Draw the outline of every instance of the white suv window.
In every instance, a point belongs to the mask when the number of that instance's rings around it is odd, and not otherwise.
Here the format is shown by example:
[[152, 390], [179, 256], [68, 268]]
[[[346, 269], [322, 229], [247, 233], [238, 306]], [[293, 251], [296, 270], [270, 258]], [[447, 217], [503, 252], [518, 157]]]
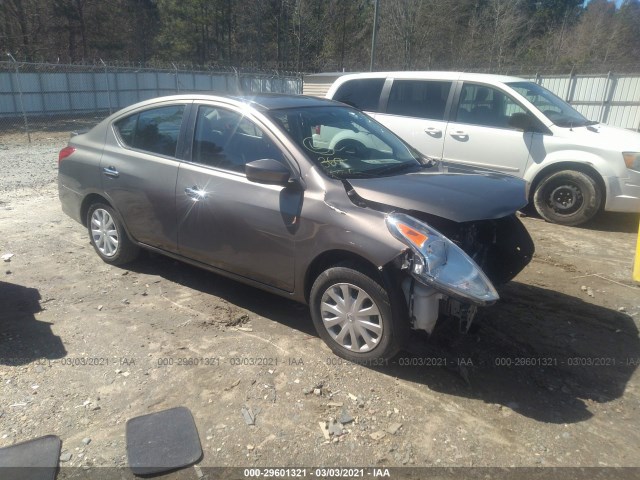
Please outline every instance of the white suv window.
[[452, 82], [444, 81], [404, 80], [394, 80], [389, 97], [387, 109], [387, 113], [392, 114], [435, 120], [444, 120], [445, 109]]
[[456, 122], [485, 126], [504, 128], [512, 128], [509, 123], [513, 114], [527, 114], [527, 111], [523, 108], [513, 99], [502, 91], [488, 86], [465, 83], [463, 86], [456, 115]]
[[357, 79], [347, 81], [338, 88], [333, 97], [333, 99], [351, 106], [363, 111], [377, 112], [381, 93], [385, 80], [384, 78], [373, 78], [369, 79]]

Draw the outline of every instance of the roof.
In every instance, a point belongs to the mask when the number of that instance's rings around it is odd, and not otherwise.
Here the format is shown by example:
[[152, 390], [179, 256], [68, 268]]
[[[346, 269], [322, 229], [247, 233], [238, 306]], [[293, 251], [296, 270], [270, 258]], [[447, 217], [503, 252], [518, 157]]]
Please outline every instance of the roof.
[[391, 77], [396, 78], [415, 79], [461, 80], [505, 83], [510, 82], [522, 81], [523, 79], [518, 77], [502, 75], [477, 73], [473, 73], [449, 71], [390, 71], [386, 72], [365, 72], [348, 75], [349, 77], [364, 78], [384, 78]]
[[322, 98], [299, 95], [264, 93], [259, 93], [252, 95], [210, 95], [199, 93], [186, 94], [156, 97], [126, 107], [113, 114], [113, 117], [118, 117], [140, 108], [165, 103], [172, 103], [182, 101], [215, 101], [239, 107], [243, 104], [248, 105], [261, 111], [289, 108], [337, 105], [345, 106], [338, 102]]
[[315, 97], [300, 95], [258, 93], [254, 95], [247, 95], [231, 97], [261, 110], [269, 110], [289, 108], [306, 107], [318, 106], [337, 105], [338, 103], [331, 100]]
[[331, 78], [349, 74], [360, 73], [358, 72], [324, 72], [320, 73], [308, 74], [304, 75], [304, 79], [308, 79], [307, 78], [311, 79], [327, 77], [331, 77]]

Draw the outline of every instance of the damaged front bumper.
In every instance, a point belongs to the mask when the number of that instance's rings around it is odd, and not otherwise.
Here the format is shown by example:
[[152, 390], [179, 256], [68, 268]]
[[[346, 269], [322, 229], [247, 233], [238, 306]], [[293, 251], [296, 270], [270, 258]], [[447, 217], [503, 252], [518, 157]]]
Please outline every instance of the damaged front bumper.
[[431, 334], [440, 318], [445, 317], [457, 319], [462, 333], [467, 333], [476, 315], [478, 306], [460, 301], [447, 295], [412, 278], [405, 278], [401, 285], [407, 304], [411, 326], [415, 330], [423, 330]]
[[467, 332], [477, 312], [478, 307], [492, 304], [500, 298], [493, 285], [505, 283], [517, 275], [531, 260], [534, 249], [533, 242], [521, 222], [513, 215], [500, 219], [438, 225], [442, 231], [446, 228], [446, 236], [428, 224], [413, 216], [393, 212], [387, 216], [387, 225], [391, 233], [409, 247], [397, 261], [396, 267], [403, 273], [401, 284], [406, 301], [412, 328], [432, 332], [439, 318], [449, 317], [458, 319], [461, 332]]

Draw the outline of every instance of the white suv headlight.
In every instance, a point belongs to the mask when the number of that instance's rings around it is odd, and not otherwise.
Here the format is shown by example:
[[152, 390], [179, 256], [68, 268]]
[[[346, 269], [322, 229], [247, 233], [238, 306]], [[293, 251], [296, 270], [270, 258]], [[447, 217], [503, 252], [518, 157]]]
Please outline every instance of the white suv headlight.
[[416, 253], [411, 273], [420, 281], [461, 300], [479, 305], [489, 305], [498, 300], [499, 296], [491, 282], [480, 268], [464, 251], [435, 229], [411, 216], [399, 213], [391, 213], [386, 218], [387, 227], [393, 236], [411, 248]]
[[627, 168], [638, 171], [640, 171], [640, 152], [623, 152], [623, 157]]

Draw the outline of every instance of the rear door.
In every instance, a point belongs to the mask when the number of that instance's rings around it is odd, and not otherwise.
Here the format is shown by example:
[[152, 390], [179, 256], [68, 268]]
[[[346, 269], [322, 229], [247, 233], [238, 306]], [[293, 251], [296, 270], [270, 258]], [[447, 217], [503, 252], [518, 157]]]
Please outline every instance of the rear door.
[[409, 79], [394, 79], [392, 84], [384, 113], [375, 113], [374, 118], [391, 130], [408, 143], [427, 156], [437, 159], [442, 157], [446, 127], [447, 107], [452, 89], [452, 81]]
[[487, 168], [522, 177], [530, 155], [530, 148], [534, 133], [524, 132], [511, 124], [512, 117], [520, 115], [532, 116], [529, 112], [507, 93], [494, 86], [464, 82], [461, 87], [456, 107], [452, 113], [444, 138], [443, 162], [453, 164], [463, 164]]
[[183, 102], [165, 104], [134, 113], [115, 122], [109, 130], [100, 166], [103, 189], [115, 208], [122, 216], [128, 231], [137, 241], [166, 250], [175, 251], [177, 246], [175, 199], [175, 187], [179, 163], [176, 158], [177, 151], [187, 104]]
[[180, 254], [204, 263], [289, 292], [294, 290], [294, 255], [296, 224], [302, 204], [303, 192], [299, 189], [259, 184], [247, 180], [244, 171], [245, 164], [254, 160], [266, 158], [275, 159], [291, 167], [277, 141], [255, 122], [234, 108], [211, 105], [198, 105], [190, 159], [180, 164], [176, 189], [176, 197], [178, 224], [178, 246]]

